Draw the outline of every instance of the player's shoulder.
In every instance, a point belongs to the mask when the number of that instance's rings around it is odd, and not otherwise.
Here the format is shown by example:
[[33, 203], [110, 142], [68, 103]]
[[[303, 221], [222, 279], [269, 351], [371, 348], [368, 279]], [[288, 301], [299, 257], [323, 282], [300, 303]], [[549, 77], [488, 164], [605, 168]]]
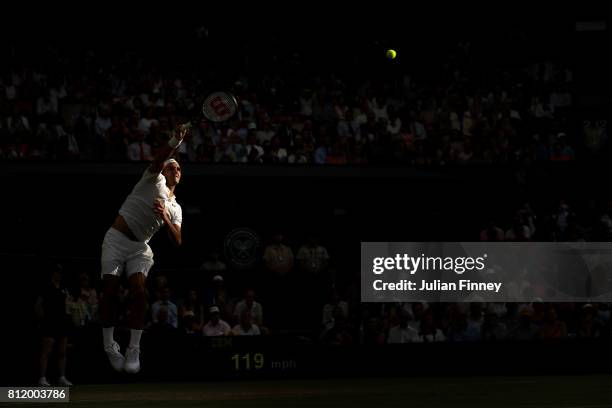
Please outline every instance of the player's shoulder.
[[149, 165], [144, 171], [142, 174], [140, 181], [143, 182], [153, 181], [157, 181], [161, 178], [163, 178], [161, 171], [157, 171], [153, 166], [154, 165]]

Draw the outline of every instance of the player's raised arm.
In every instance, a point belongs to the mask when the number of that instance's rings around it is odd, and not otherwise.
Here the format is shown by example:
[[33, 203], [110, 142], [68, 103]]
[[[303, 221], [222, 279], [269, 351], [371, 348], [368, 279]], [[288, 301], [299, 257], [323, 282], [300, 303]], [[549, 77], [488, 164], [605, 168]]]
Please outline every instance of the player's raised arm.
[[157, 152], [148, 170], [152, 173], [160, 173], [164, 166], [164, 162], [172, 156], [182, 141], [184, 137], [188, 131], [188, 127], [182, 125], [178, 125], [175, 130], [174, 135], [168, 142], [167, 144], [162, 146]]

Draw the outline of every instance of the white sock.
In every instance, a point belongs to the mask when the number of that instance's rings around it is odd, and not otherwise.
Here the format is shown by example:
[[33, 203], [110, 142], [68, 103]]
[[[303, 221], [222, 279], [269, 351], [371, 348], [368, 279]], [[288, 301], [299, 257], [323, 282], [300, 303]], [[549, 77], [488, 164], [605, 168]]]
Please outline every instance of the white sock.
[[131, 334], [130, 339], [129, 348], [132, 348], [139, 349], [141, 336], [143, 330], [130, 329]]
[[113, 338], [114, 332], [114, 327], [110, 327], [106, 328], [107, 327], [103, 328], [103, 333], [104, 347], [111, 347], [114, 341], [114, 336]]

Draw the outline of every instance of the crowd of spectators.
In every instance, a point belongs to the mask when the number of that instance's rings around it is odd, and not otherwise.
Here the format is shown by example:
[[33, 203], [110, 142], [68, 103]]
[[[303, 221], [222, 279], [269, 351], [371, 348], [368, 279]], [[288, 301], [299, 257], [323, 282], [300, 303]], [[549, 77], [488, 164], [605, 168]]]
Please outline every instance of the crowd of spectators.
[[[532, 302], [518, 303], [475, 302], [469, 303], [397, 303], [363, 304], [349, 292], [331, 288], [329, 297], [318, 309], [310, 310], [313, 316], [319, 316], [318, 323], [312, 327], [303, 321], [301, 333], [313, 341], [330, 345], [383, 344], [391, 343], [523, 340], [612, 337], [612, 322], [610, 318], [610, 303], [546, 303], [536, 297]], [[155, 294], [151, 294], [146, 330], [150, 339], [184, 336], [194, 337], [272, 335], [283, 332], [283, 322], [275, 322], [276, 326], [268, 328], [262, 306], [254, 290], [249, 288], [242, 296], [232, 297], [229, 309], [224, 305], [205, 305], [196, 288], [187, 289], [182, 296], [175, 297], [168, 286], [162, 286]], [[72, 319], [73, 333], [68, 337], [78, 341], [80, 329], [99, 327], [96, 290], [81, 287], [81, 297], [67, 296], [66, 312]], [[265, 299], [261, 302], [275, 303], [272, 299]]]
[[[183, 161], [214, 163], [360, 164], [367, 163], [442, 164], [475, 162], [502, 163], [521, 161], [573, 161], [583, 142], [570, 120], [573, 101], [573, 73], [565, 63], [527, 58], [507, 64], [480, 66], [487, 58], [487, 50], [475, 41], [462, 41], [440, 51], [447, 54], [431, 76], [411, 72], [410, 65], [388, 60], [390, 70], [373, 72], [371, 78], [352, 72], [318, 72], [308, 76], [271, 68], [263, 74], [242, 70], [221, 87], [237, 95], [239, 113], [227, 123], [216, 124], [203, 120], [197, 123], [178, 153]], [[92, 49], [82, 55], [68, 54], [51, 47], [45, 51], [49, 65], [15, 65], [0, 74], [0, 159], [5, 160], [58, 160], [147, 161], [171, 135], [176, 125], [192, 118], [206, 93], [219, 87], [214, 75], [194, 63], [193, 69], [171, 70], [135, 53], [119, 52], [111, 58]], [[300, 54], [299, 49], [290, 55], [275, 55], [275, 66], [297, 65], [314, 56]], [[245, 50], [244, 61], [250, 57]]]

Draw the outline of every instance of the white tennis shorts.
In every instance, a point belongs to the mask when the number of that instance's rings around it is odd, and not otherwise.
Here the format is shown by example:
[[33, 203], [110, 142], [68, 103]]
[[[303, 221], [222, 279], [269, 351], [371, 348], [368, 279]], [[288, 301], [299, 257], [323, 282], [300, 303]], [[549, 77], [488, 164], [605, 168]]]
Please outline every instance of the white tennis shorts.
[[101, 263], [101, 271], [102, 277], [107, 274], [118, 276], [122, 274], [125, 268], [128, 278], [135, 273], [142, 273], [146, 276], [154, 263], [152, 250], [147, 243], [132, 241], [119, 231], [111, 227], [106, 233], [104, 239], [102, 246]]

